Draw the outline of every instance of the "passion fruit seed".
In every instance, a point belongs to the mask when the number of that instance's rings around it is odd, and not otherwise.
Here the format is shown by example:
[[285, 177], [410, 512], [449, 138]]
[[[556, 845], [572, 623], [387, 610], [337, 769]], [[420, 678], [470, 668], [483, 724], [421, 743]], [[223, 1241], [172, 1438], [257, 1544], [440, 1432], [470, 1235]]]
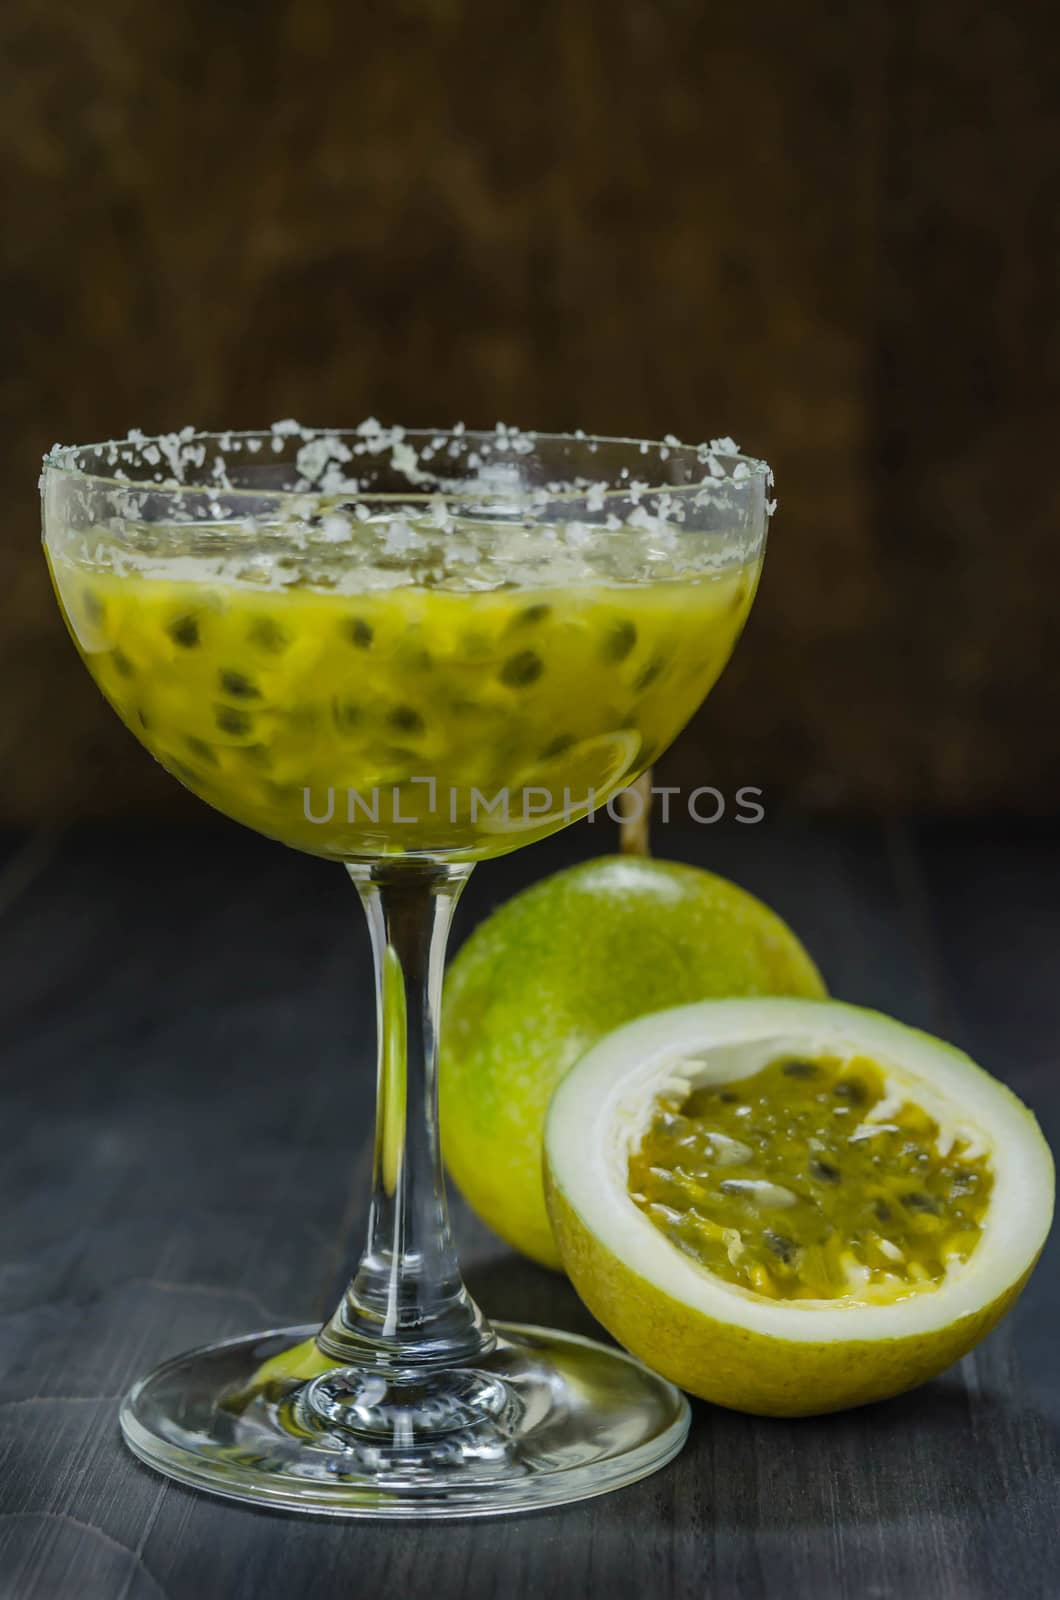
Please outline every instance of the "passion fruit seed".
[[661, 659], [655, 658], [643, 669], [634, 682], [634, 688], [636, 692], [642, 692], [651, 686], [659, 677], [665, 664]]
[[617, 662], [625, 661], [635, 647], [637, 639], [637, 632], [635, 624], [627, 619], [616, 623], [607, 631], [602, 642], [602, 654], [605, 659]]
[[272, 618], [260, 617], [253, 620], [247, 630], [248, 641], [257, 648], [270, 655], [282, 655], [292, 642], [290, 633]]
[[[680, 1249], [725, 1280], [774, 1299], [839, 1298], [873, 1288], [886, 1299], [942, 1281], [950, 1261], [966, 1259], [978, 1241], [994, 1181], [985, 1156], [973, 1157], [965, 1140], [942, 1145], [938, 1124], [919, 1106], [906, 1101], [877, 1122], [866, 1120], [887, 1095], [883, 1072], [872, 1062], [858, 1059], [856, 1074], [847, 1060], [775, 1061], [747, 1078], [696, 1090], [680, 1103], [662, 1100], [628, 1170], [631, 1198]], [[852, 1107], [863, 1120], [851, 1127]]]
[[183, 783], [194, 786], [201, 786], [205, 781], [204, 776], [195, 768], [175, 757], [167, 755], [164, 760], [169, 771]]
[[499, 675], [502, 682], [511, 687], [526, 687], [538, 680], [544, 671], [544, 664], [538, 653], [532, 650], [524, 650], [513, 655], [504, 662]]
[[219, 730], [233, 737], [244, 737], [251, 733], [253, 726], [253, 718], [246, 713], [227, 706], [218, 706], [215, 711], [215, 723]]
[[423, 733], [425, 726], [424, 720], [422, 716], [415, 708], [403, 705], [392, 708], [387, 720], [392, 727], [402, 732], [409, 733]]
[[545, 620], [551, 613], [552, 607], [546, 603], [535, 603], [519, 611], [513, 619], [511, 625], [512, 629], [527, 625], [535, 625]]
[[196, 617], [189, 615], [184, 615], [177, 618], [169, 624], [166, 631], [173, 642], [184, 649], [190, 649], [198, 647], [201, 641], [199, 623]]
[[222, 692], [234, 698], [245, 699], [261, 699], [261, 691], [250, 677], [244, 673], [230, 669], [222, 669], [219, 674], [219, 681]]
[[264, 771], [272, 769], [273, 763], [271, 753], [266, 745], [259, 743], [240, 747], [236, 753], [240, 759], [256, 769]]
[[185, 743], [189, 751], [208, 765], [216, 766], [219, 761], [214, 747], [205, 740], [197, 736], [190, 735], [185, 737]]
[[351, 643], [359, 649], [369, 649], [374, 641], [374, 630], [370, 623], [359, 617], [346, 620], [343, 625], [343, 630]]

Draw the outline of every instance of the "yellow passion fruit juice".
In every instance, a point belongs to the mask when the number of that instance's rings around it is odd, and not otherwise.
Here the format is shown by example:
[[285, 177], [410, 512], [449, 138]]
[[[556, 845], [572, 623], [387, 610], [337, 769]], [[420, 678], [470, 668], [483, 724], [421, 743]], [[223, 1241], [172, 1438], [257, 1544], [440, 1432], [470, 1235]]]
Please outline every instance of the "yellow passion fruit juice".
[[602, 804], [668, 745], [712, 687], [730, 654], [751, 603], [758, 571], [736, 562], [665, 567], [645, 578], [645, 534], [633, 528], [598, 533], [587, 551], [542, 549], [541, 532], [476, 539], [472, 525], [442, 562], [379, 541], [350, 550], [270, 548], [232, 528], [222, 559], [178, 538], [134, 558], [92, 538], [48, 552], [53, 581], [71, 633], [98, 686], [132, 731], [169, 772], [215, 808], [267, 835], [312, 853], [346, 859], [422, 853], [472, 859], [494, 855], [547, 834]]

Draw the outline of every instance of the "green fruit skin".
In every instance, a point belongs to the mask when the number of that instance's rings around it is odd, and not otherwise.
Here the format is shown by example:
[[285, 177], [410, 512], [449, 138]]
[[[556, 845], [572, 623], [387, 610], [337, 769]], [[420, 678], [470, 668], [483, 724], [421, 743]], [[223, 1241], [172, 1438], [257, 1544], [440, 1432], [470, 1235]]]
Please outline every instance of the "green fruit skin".
[[[774, 1339], [703, 1316], [634, 1273], [589, 1233], [549, 1173], [545, 1173], [549, 1212], [565, 1268], [578, 1294], [596, 1318], [626, 1350], [689, 1393], [730, 1409], [778, 1418], [817, 1415], [879, 1401], [915, 1387], [950, 1366], [986, 1336], [1017, 1299], [1035, 1263], [990, 1304], [944, 1329], [899, 1339], [813, 1343]], [[670, 1248], [660, 1237], [660, 1249]]]
[[440, 1072], [441, 1143], [449, 1172], [476, 1213], [508, 1244], [546, 1266], [562, 1270], [545, 1205], [542, 1170], [544, 1124], [551, 1093], [572, 1065], [605, 1033], [648, 1012], [705, 999], [770, 995], [827, 998], [827, 991], [813, 962], [789, 928], [760, 901], [726, 880], [686, 865], [633, 857], [602, 857], [556, 874], [514, 897], [478, 927], [453, 961], [446, 984]]

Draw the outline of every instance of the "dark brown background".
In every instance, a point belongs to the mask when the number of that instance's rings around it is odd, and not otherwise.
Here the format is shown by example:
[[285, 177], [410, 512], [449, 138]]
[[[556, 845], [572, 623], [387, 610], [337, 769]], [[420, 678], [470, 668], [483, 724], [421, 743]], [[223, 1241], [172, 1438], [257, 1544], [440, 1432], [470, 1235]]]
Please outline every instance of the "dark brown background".
[[0, 13], [0, 120], [7, 201], [0, 292], [10, 342], [0, 381], [0, 478], [8, 524], [0, 555], [1, 819], [197, 811], [134, 744], [96, 694], [61, 631], [37, 546], [36, 467], [46, 445], [183, 424], [249, 426], [292, 414], [308, 421], [519, 422], [527, 426], [704, 437], [727, 431], [775, 463], [781, 506], [757, 610], [728, 677], [668, 761], [671, 779], [764, 784], [774, 802], [836, 811], [1050, 812], [1060, 800], [1060, 626], [1055, 623], [1060, 501], [1053, 461], [1060, 436], [1060, 77], [1053, 5], [939, 0], [796, 6], [785, 0], [723, 6], [700, 0], [261, 0], [257, 1], [9, 0]]

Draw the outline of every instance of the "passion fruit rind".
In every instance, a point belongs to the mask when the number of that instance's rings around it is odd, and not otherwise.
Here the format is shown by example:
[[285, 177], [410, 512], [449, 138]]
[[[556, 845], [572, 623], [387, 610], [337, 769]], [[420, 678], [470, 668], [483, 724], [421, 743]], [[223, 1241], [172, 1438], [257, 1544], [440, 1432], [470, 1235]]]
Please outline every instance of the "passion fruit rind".
[[[545, 1137], [545, 1188], [550, 1220], [563, 1265], [588, 1308], [629, 1351], [691, 1393], [731, 1408], [776, 1416], [812, 1415], [878, 1400], [918, 1385], [960, 1358], [991, 1330], [1016, 1299], [1038, 1258], [1051, 1222], [1055, 1181], [1051, 1155], [1033, 1116], [1019, 1099], [960, 1051], [876, 1013], [830, 1001], [772, 999], [707, 1001], [639, 1019], [605, 1038], [574, 1067], [552, 1097]], [[952, 1131], [982, 1142], [994, 1180], [979, 1240], [967, 1258], [949, 1265], [942, 1280], [881, 1303], [852, 1292], [839, 1299], [778, 1300], [726, 1281], [677, 1247], [629, 1195], [629, 1162], [661, 1098], [744, 1077], [770, 1059], [840, 1057], [845, 1053], [875, 1060], [894, 1087]]]

